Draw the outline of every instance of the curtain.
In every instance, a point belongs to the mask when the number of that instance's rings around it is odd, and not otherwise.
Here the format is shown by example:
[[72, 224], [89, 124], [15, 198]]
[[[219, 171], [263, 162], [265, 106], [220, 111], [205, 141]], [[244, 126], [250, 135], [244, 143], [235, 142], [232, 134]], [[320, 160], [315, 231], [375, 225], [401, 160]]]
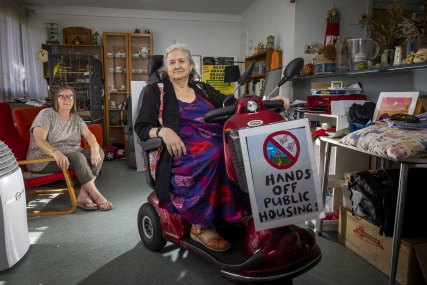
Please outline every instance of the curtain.
[[32, 53], [30, 38], [30, 28], [27, 23], [28, 17], [27, 11], [8, 0], [0, 0], [0, 101], [9, 101], [20, 98], [40, 100], [44, 100], [47, 95], [47, 91], [43, 89], [42, 76], [35, 66], [35, 57]]

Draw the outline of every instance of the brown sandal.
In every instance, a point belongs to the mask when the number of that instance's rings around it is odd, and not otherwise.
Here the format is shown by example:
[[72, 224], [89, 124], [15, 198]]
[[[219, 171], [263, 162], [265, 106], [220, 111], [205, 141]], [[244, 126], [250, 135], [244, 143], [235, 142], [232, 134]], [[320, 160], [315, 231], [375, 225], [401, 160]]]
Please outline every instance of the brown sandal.
[[202, 244], [206, 247], [213, 251], [219, 252], [223, 252], [226, 251], [231, 248], [231, 245], [224, 239], [220, 236], [219, 235], [211, 238], [207, 240], [203, 237], [203, 233], [205, 232], [205, 228], [201, 227], [197, 227], [193, 225], [191, 228], [190, 235], [192, 239]]

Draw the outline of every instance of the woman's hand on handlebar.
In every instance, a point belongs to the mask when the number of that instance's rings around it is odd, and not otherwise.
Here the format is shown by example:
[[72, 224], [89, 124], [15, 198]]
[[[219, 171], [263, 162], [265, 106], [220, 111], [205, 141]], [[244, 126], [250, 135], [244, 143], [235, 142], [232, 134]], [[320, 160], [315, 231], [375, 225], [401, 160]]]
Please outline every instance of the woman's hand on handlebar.
[[270, 99], [273, 100], [278, 100], [283, 101], [283, 105], [285, 109], [285, 110], [289, 109], [290, 105], [290, 100], [287, 98], [281, 96], [277, 96], [273, 98]]
[[164, 127], [160, 129], [159, 135], [163, 140], [165, 144], [170, 155], [179, 157], [186, 154], [186, 148], [180, 137], [171, 129], [169, 128]]

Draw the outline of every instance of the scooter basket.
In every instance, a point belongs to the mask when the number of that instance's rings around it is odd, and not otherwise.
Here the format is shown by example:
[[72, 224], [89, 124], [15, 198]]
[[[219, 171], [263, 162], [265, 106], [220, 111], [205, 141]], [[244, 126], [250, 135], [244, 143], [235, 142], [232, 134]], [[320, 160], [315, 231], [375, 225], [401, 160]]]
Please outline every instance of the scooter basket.
[[248, 191], [248, 186], [245, 173], [243, 158], [240, 141], [238, 133], [238, 130], [229, 130], [231, 131], [226, 131], [225, 135], [226, 137], [226, 141], [229, 146], [230, 151], [232, 159], [236, 173], [239, 186], [241, 190], [247, 193]]

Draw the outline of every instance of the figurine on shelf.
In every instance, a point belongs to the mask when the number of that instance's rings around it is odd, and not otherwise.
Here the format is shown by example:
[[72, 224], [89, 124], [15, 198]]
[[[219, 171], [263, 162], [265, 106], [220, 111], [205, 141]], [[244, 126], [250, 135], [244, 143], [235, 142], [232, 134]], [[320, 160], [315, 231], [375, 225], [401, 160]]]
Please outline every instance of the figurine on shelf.
[[137, 27], [134, 31], [134, 33], [140, 33], [140, 29], [138, 28]]
[[93, 32], [91, 39], [91, 43], [94, 45], [98, 45], [98, 40], [99, 34], [96, 30], [94, 34]]
[[423, 63], [427, 61], [427, 48], [420, 48], [415, 54], [413, 60], [414, 63]]
[[273, 35], [269, 35], [267, 38], [267, 44], [266, 46], [267, 50], [274, 50], [274, 37]]

